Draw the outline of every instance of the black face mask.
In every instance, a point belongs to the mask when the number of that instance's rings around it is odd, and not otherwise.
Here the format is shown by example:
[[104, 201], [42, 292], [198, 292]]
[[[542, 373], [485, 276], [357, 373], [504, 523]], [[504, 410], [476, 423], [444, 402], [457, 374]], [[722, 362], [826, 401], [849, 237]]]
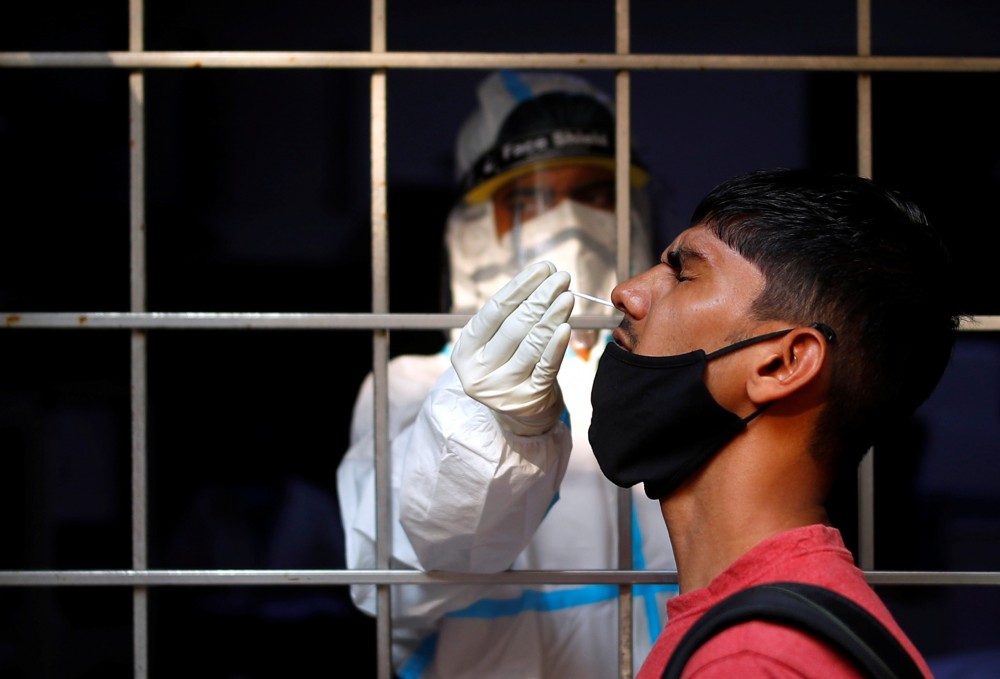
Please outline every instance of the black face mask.
[[[655, 500], [669, 495], [714, 454], [745, 428], [747, 423], [762, 412], [762, 408], [743, 419], [718, 404], [703, 382], [707, 361], [752, 344], [785, 335], [791, 328], [743, 340], [708, 354], [701, 350], [679, 355], [658, 357], [635, 355], [613, 344], [607, 346], [600, 360], [592, 391], [593, 414], [589, 431], [589, 439], [600, 467], [607, 478], [618, 486], [628, 488], [642, 481], [647, 496]], [[813, 324], [825, 333], [832, 340], [832, 330], [821, 324]]]

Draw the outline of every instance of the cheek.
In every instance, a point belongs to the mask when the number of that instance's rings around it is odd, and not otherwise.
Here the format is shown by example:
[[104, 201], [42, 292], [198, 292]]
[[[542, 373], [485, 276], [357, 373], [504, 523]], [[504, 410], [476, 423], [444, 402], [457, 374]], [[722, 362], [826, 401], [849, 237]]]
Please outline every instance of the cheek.
[[754, 409], [753, 403], [749, 401], [746, 384], [748, 364], [745, 359], [736, 353], [708, 362], [704, 380], [707, 387], [715, 400], [724, 408], [741, 417], [745, 417], [751, 414]]
[[[707, 352], [716, 347], [716, 343], [728, 338], [735, 329], [743, 326], [748, 316], [749, 307], [747, 300], [753, 298], [746, 294], [747, 290], [715, 290], [711, 294], [697, 295], [679, 295], [673, 300], [678, 313], [685, 321], [686, 329], [694, 337], [699, 338], [698, 346], [690, 348], [704, 348]], [[684, 292], [679, 288], [678, 293]]]
[[643, 342], [651, 355], [676, 355], [699, 349], [709, 350], [715, 346], [721, 328], [729, 327], [723, 319], [729, 315], [730, 311], [723, 297], [701, 298], [686, 294], [685, 290], [681, 285], [655, 301], [644, 323]]
[[734, 309], [730, 301], [724, 295], [701, 300], [690, 308], [692, 315], [698, 322], [699, 331], [710, 333], [713, 329], [717, 331], [721, 328], [726, 332], [731, 325], [731, 321], [734, 315]]

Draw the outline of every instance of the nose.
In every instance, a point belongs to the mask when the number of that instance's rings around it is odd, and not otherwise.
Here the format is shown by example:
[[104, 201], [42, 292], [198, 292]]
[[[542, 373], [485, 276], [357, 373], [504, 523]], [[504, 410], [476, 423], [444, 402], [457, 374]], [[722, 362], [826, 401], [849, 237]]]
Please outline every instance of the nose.
[[650, 300], [649, 287], [646, 283], [646, 275], [650, 272], [646, 272], [616, 285], [611, 294], [611, 300], [615, 307], [633, 319], [640, 319], [645, 316], [649, 308]]

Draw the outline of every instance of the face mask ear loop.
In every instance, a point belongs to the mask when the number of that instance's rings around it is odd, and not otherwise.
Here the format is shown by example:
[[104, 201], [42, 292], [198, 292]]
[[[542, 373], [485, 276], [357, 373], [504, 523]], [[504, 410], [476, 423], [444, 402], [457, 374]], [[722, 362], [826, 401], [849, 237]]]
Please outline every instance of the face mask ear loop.
[[718, 357], [732, 352], [753, 344], [769, 340], [775, 338], [783, 336], [791, 332], [793, 328], [777, 331], [746, 339], [735, 343], [717, 350], [706, 355], [706, 360], [711, 360]]
[[[793, 327], [785, 330], [777, 331], [759, 336], [746, 339], [733, 344], [710, 353], [706, 355], [706, 360], [710, 360], [753, 344], [782, 336], [792, 331]], [[836, 340], [836, 332], [829, 326], [820, 322], [813, 322], [809, 327], [819, 330], [824, 336], [828, 342], [832, 342]]]
[[831, 343], [835, 341], [837, 336], [834, 330], [826, 324], [821, 322], [813, 322], [809, 327], [819, 330], [824, 336], [827, 342]]
[[750, 424], [749, 423], [761, 414], [776, 401], [771, 401], [766, 403], [745, 418], [742, 418], [744, 425]]

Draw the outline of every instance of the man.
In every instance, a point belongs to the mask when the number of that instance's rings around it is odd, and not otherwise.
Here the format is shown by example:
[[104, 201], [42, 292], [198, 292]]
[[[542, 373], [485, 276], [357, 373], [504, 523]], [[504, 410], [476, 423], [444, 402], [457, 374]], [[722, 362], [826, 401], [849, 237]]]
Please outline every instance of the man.
[[[616, 287], [611, 298], [625, 315], [602, 357], [592, 395], [594, 411], [589, 437], [604, 473], [625, 488], [641, 482], [650, 498], [658, 499], [675, 553], [681, 594], [667, 602], [669, 622], [638, 674], [638, 679], [658, 678], [684, 633], [713, 605], [737, 591], [764, 582], [795, 581], [821, 585], [847, 596], [884, 623], [930, 678], [926, 663], [866, 581], [823, 509], [836, 474], [854, 469], [866, 450], [914, 410], [935, 387], [948, 361], [959, 319], [954, 312], [947, 254], [922, 212], [908, 201], [861, 178], [793, 170], [755, 172], [725, 182], [708, 195], [694, 213], [691, 226], [665, 250], [658, 265]], [[712, 638], [691, 658], [683, 677], [853, 677], [862, 675], [832, 649], [802, 632], [756, 620], [738, 625]]]
[[[568, 327], [570, 312], [608, 315], [613, 309], [565, 293], [552, 320], [561, 328], [549, 351], [533, 342], [541, 331], [513, 320], [494, 338], [494, 325], [521, 289], [505, 283], [532, 262], [533, 284], [560, 268], [559, 281], [572, 277], [575, 291], [607, 299], [616, 281], [613, 108], [605, 96], [582, 79], [562, 74], [499, 72], [484, 79], [478, 90], [479, 105], [459, 132], [456, 153], [461, 198], [450, 215], [446, 231], [452, 312], [478, 314], [439, 356], [400, 356], [389, 363], [389, 429], [393, 502], [392, 562], [395, 567], [489, 573], [512, 569], [605, 569], [617, 567], [617, 488], [603, 477], [587, 441], [592, 380], [609, 333]], [[602, 585], [396, 586], [392, 588], [393, 664], [400, 677], [604, 677], [618, 675], [618, 587]], [[337, 470], [349, 568], [375, 568], [375, 526], [372, 385], [367, 379], [355, 404], [350, 448]], [[674, 569], [674, 562], [656, 502], [634, 492], [632, 568]], [[634, 587], [634, 659], [642, 661], [662, 627], [662, 610], [676, 586]], [[653, 262], [643, 169], [632, 168], [632, 250], [636, 273]], [[352, 586], [352, 597], [360, 609], [375, 614], [375, 587]], [[516, 360], [513, 347], [530, 338]]]

